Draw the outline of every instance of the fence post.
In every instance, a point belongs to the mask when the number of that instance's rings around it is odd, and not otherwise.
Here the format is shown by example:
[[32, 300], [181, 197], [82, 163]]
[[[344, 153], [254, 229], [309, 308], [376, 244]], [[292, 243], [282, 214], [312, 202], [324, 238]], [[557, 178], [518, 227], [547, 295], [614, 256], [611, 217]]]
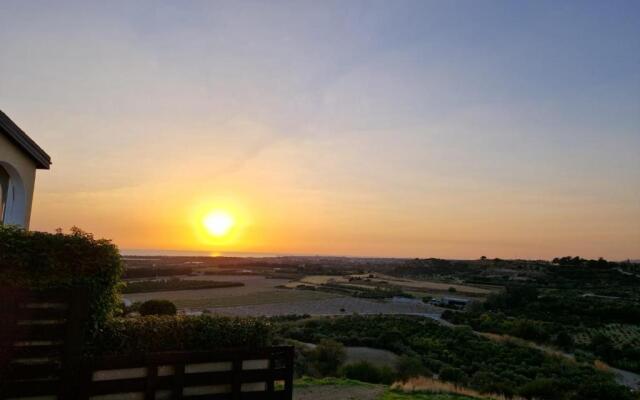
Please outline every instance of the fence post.
[[[87, 379], [87, 375], [83, 373], [81, 368], [86, 329], [86, 325], [88, 310], [87, 297], [87, 291], [82, 288], [76, 288], [72, 290], [68, 300], [68, 310], [66, 324], [66, 329], [63, 346], [62, 369], [61, 379], [63, 399], [74, 400], [79, 398], [86, 383], [82, 380]], [[92, 379], [92, 376], [88, 376], [88, 379]]]
[[294, 362], [294, 356], [295, 352], [293, 347], [289, 347], [286, 353], [286, 362], [287, 376], [285, 380], [285, 399], [293, 399], [293, 384]]
[[174, 385], [172, 389], [172, 399], [177, 400], [182, 399], [183, 395], [184, 384], [185, 362], [186, 361], [182, 360], [178, 364], [174, 364]]

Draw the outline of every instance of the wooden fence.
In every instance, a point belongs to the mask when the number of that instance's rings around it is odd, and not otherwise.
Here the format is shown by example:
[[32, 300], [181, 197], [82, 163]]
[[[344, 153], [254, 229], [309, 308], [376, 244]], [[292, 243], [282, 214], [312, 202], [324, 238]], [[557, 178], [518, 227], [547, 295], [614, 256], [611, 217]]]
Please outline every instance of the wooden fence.
[[244, 349], [209, 352], [184, 352], [156, 353], [136, 358], [128, 356], [105, 357], [86, 363], [84, 381], [86, 386], [82, 388], [80, 399], [88, 399], [94, 396], [118, 394], [116, 398], [149, 399], [259, 399], [292, 400], [293, 361], [293, 347], [272, 347], [267, 349], [248, 350]]
[[79, 290], [35, 292], [12, 288], [0, 287], [0, 398], [16, 398], [32, 396], [56, 395], [62, 398], [69, 398], [73, 395], [71, 386], [67, 382], [74, 382], [76, 369], [81, 360], [84, 328], [83, 324], [87, 314], [86, 292]]
[[58, 399], [159, 399], [169, 399], [292, 400], [292, 392], [294, 351], [292, 347], [272, 347], [261, 349], [229, 349], [205, 352], [175, 352], [153, 353], [136, 356], [106, 356], [82, 360], [83, 325], [87, 312], [86, 294], [81, 290], [46, 292], [35, 292], [0, 287], [0, 399], [17, 399], [31, 397]]

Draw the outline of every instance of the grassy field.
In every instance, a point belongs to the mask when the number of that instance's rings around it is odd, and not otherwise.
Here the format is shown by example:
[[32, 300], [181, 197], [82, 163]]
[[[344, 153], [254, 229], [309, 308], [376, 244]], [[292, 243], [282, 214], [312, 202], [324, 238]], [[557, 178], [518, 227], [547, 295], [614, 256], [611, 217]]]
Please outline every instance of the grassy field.
[[334, 400], [338, 399], [343, 400], [461, 400], [484, 399], [481, 397], [471, 397], [450, 393], [432, 393], [421, 391], [411, 391], [395, 390], [383, 385], [375, 385], [347, 379], [339, 378], [326, 378], [318, 379], [305, 377], [294, 382], [294, 400]]

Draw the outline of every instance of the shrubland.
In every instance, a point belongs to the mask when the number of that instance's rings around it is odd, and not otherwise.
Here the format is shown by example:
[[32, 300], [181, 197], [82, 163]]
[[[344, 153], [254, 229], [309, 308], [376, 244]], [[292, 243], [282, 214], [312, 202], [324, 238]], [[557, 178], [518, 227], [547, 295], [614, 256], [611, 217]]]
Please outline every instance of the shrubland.
[[347, 316], [342, 317], [309, 319], [285, 324], [279, 327], [279, 334], [304, 342], [316, 343], [328, 339], [351, 346], [366, 346], [384, 349], [420, 360], [422, 371], [445, 381], [486, 393], [499, 393], [506, 396], [520, 395], [532, 398], [551, 391], [561, 400], [634, 399], [629, 390], [615, 383], [613, 376], [589, 366], [546, 354], [541, 351], [507, 342], [493, 342], [474, 333], [468, 328], [449, 328], [424, 318], [399, 316]]

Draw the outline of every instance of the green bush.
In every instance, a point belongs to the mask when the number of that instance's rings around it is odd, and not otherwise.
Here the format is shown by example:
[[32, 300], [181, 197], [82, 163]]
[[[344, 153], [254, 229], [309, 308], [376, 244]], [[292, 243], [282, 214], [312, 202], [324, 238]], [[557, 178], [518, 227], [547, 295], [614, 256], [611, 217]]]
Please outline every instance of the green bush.
[[321, 341], [311, 353], [310, 357], [315, 368], [321, 376], [336, 376], [339, 367], [343, 364], [346, 359], [346, 352], [343, 345], [335, 340], [326, 339]]
[[177, 309], [175, 305], [171, 301], [167, 300], [156, 300], [152, 299], [144, 302], [140, 306], [139, 311], [142, 316], [159, 315], [176, 315]]
[[430, 374], [421, 361], [418, 357], [413, 357], [406, 355], [401, 355], [396, 364], [396, 368], [397, 374], [398, 379], [405, 381], [411, 378], [416, 377], [422, 375], [426, 375]]
[[386, 384], [388, 385], [394, 382], [395, 378], [394, 372], [388, 367], [382, 367], [380, 368], [366, 361], [362, 361], [355, 363], [346, 365], [342, 368], [341, 372], [343, 376], [349, 379], [376, 384]]
[[265, 319], [228, 317], [204, 315], [200, 316], [151, 316], [128, 319], [112, 319], [103, 324], [88, 347], [89, 354], [118, 354], [143, 353], [161, 351], [179, 351], [212, 350], [222, 348], [246, 347], [254, 348], [267, 346], [271, 344], [272, 336], [272, 325]]
[[564, 398], [562, 391], [557, 382], [551, 379], [535, 379], [520, 387], [518, 391], [520, 395], [528, 399], [537, 399], [560, 400]]
[[460, 384], [460, 383], [464, 383], [467, 381], [467, 377], [465, 373], [462, 369], [458, 368], [450, 367], [445, 367], [441, 369], [439, 374], [439, 378], [443, 380], [452, 382]]
[[88, 291], [89, 329], [93, 331], [118, 309], [118, 286], [123, 268], [117, 247], [110, 240], [98, 239], [74, 227], [70, 234], [34, 232], [11, 226], [0, 226], [0, 285], [19, 287], [35, 290], [81, 287]]

